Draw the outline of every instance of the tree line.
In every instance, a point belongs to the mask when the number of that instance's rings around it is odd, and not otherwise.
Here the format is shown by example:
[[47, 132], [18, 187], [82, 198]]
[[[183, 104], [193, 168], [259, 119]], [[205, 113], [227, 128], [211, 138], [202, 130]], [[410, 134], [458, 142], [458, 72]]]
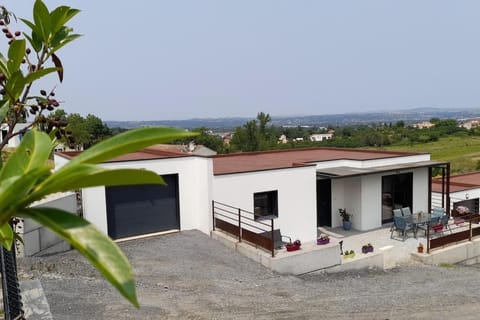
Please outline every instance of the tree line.
[[[409, 145], [432, 142], [436, 141], [442, 137], [454, 135], [461, 136], [480, 135], [480, 128], [467, 129], [460, 127], [458, 121], [454, 119], [444, 119], [434, 118], [430, 119], [431, 127], [425, 128], [417, 128], [413, 126], [406, 125], [404, 121], [398, 121], [394, 123], [374, 123], [367, 125], [332, 126], [322, 127], [314, 126], [306, 127], [302, 126], [290, 127], [271, 125], [271, 115], [260, 112], [257, 117], [234, 130], [229, 144], [225, 144], [223, 138], [213, 134], [206, 128], [194, 129], [199, 135], [194, 139], [197, 144], [202, 144], [220, 153], [262, 151], [279, 149], [313, 147], [325, 146], [354, 148], [369, 147], [384, 147], [394, 145]], [[310, 136], [315, 133], [324, 133], [326, 132], [334, 132], [332, 139], [321, 141], [310, 141]], [[286, 135], [287, 143], [280, 143], [278, 138], [282, 135]], [[181, 141], [176, 142], [186, 143]]]
[[[214, 134], [207, 127], [196, 128], [192, 130], [198, 134], [193, 140], [197, 144], [203, 145], [221, 154], [225, 153], [263, 151], [279, 149], [314, 147], [324, 146], [333, 147], [359, 148], [364, 147], [384, 147], [394, 145], [411, 145], [436, 141], [442, 137], [453, 135], [462, 136], [473, 135], [480, 136], [480, 127], [473, 128], [468, 130], [459, 126], [456, 119], [430, 118], [431, 128], [418, 128], [406, 125], [404, 121], [398, 121], [394, 123], [374, 123], [366, 125], [331, 126], [322, 127], [316, 126], [276, 126], [271, 124], [271, 116], [260, 111], [255, 119], [248, 121], [243, 125], [236, 128], [232, 133], [230, 143], [225, 143], [224, 137]], [[100, 141], [127, 130], [120, 128], [110, 128], [97, 116], [90, 114], [84, 117], [77, 113], [68, 114], [62, 109], [58, 109], [48, 116], [50, 120], [57, 121], [65, 124], [60, 141], [74, 149], [86, 149]], [[310, 135], [317, 133], [325, 133], [334, 132], [332, 139], [321, 141], [310, 141]], [[191, 142], [186, 140], [178, 140], [171, 143], [184, 144]], [[283, 135], [287, 138], [287, 143], [280, 143], [279, 138]]]

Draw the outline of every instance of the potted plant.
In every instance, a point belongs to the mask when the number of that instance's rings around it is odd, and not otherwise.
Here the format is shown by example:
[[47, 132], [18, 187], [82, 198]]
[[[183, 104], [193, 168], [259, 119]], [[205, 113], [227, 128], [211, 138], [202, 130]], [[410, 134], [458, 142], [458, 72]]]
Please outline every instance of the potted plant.
[[344, 258], [351, 258], [355, 257], [355, 253], [354, 250], [347, 250], [344, 255]]
[[322, 235], [321, 237], [317, 239], [317, 245], [321, 245], [328, 244], [330, 239], [328, 235]]
[[297, 239], [293, 243], [289, 243], [285, 245], [287, 251], [295, 251], [300, 249], [301, 245], [301, 241]]
[[342, 216], [343, 229], [346, 230], [350, 230], [352, 226], [352, 221], [351, 223], [350, 219], [353, 214], [347, 212], [346, 209], [347, 208], [340, 208], [339, 211], [341, 218]]
[[420, 241], [417, 248], [417, 252], [419, 253], [423, 253], [423, 245]]

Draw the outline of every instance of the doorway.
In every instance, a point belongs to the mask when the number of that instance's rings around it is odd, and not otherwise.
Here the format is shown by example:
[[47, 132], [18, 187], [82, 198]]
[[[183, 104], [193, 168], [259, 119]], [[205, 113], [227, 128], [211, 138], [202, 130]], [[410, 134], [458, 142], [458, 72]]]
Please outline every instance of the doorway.
[[412, 208], [413, 198], [413, 173], [406, 173], [402, 174], [398, 174], [385, 176], [382, 177], [382, 223], [393, 222], [393, 209], [408, 207]]
[[317, 181], [317, 227], [323, 226], [332, 227], [332, 212], [331, 208], [332, 204], [331, 193], [331, 179], [322, 179]]

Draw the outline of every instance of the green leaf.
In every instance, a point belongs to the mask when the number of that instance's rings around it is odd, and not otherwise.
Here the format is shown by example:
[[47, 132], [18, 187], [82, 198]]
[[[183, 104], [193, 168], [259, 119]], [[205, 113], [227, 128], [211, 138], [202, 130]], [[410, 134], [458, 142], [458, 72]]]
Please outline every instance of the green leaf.
[[40, 52], [43, 46], [42, 42], [40, 41], [38, 36], [33, 36], [33, 32], [31, 38], [27, 33], [22, 33], [29, 42], [34, 50], [38, 53]]
[[48, 68], [42, 69], [38, 71], [33, 72], [27, 75], [27, 77], [25, 77], [25, 81], [26, 83], [30, 83], [44, 76], [53, 72], [57, 71], [57, 68], [51, 67], [52, 68]]
[[26, 19], [20, 18], [20, 20], [26, 24], [32, 31], [33, 32], [40, 33], [40, 31], [34, 23]]
[[24, 136], [20, 145], [11, 156], [0, 172], [0, 181], [12, 177], [26, 175], [29, 171], [39, 167], [45, 166], [53, 147], [52, 142], [46, 133], [40, 132], [37, 130], [29, 130]]
[[52, 51], [55, 52], [57, 51], [64, 46], [74, 40], [82, 36], [83, 35], [77, 34], [72, 34], [67, 37], [59, 44], [53, 47]]
[[7, 93], [6, 97], [13, 103], [15, 103], [18, 99], [22, 93], [27, 83], [26, 82], [21, 71], [19, 70], [13, 73], [12, 73], [10, 77], [7, 81], [5, 89]]
[[50, 42], [51, 47], [55, 47], [59, 45], [61, 42], [65, 40], [69, 33], [71, 29], [65, 26], [53, 35], [51, 43]]
[[61, 192], [102, 185], [109, 186], [148, 184], [165, 184], [163, 178], [154, 172], [140, 169], [127, 169], [109, 170], [95, 165], [87, 164], [78, 164], [68, 168], [68, 170], [57, 171], [50, 176], [31, 193], [25, 200], [29, 203], [37, 200], [48, 194], [52, 193]]
[[8, 69], [8, 63], [4, 56], [0, 53], [0, 72], [2, 73], [8, 78], [10, 77], [10, 73]]
[[10, 108], [10, 101], [8, 100], [1, 100], [0, 103], [0, 123], [3, 123], [8, 112]]
[[117, 135], [109, 139], [103, 141], [84, 151], [67, 164], [61, 170], [76, 163], [99, 163], [113, 158], [123, 154], [136, 151], [151, 145], [194, 136], [197, 134], [178, 129], [168, 128], [150, 127], [152, 128], [143, 128], [131, 130]]
[[14, 235], [13, 231], [11, 227], [7, 222], [0, 227], [0, 243], [5, 249], [10, 250], [11, 250], [13, 242], [14, 236]]
[[135, 306], [139, 306], [136, 295], [134, 277], [132, 269], [126, 257], [116, 244], [90, 223], [79, 217], [64, 211], [52, 208], [32, 208], [23, 210], [20, 215], [34, 220], [38, 223], [48, 228], [71, 244], [76, 249], [87, 258], [114, 287], [127, 299]]
[[34, 6], [33, 10], [33, 14], [34, 22], [39, 32], [38, 37], [39, 35], [43, 43], [48, 43], [50, 32], [51, 34], [51, 26], [50, 15], [48, 9], [45, 5], [41, 0], [36, 0]]
[[58, 32], [67, 22], [77, 14], [81, 11], [77, 9], [73, 9], [67, 6], [59, 6], [50, 13], [51, 28], [52, 34], [54, 34]]
[[14, 40], [10, 45], [8, 52], [8, 60], [7, 64], [9, 72], [12, 74], [17, 71], [18, 71], [23, 59], [24, 59], [26, 47], [26, 41], [23, 39], [19, 40]]
[[31, 193], [34, 187], [51, 174], [51, 170], [48, 166], [44, 165], [28, 172], [23, 175], [11, 177], [0, 181], [0, 225], [5, 223], [13, 216], [14, 216], [19, 209], [23, 208], [24, 201]]

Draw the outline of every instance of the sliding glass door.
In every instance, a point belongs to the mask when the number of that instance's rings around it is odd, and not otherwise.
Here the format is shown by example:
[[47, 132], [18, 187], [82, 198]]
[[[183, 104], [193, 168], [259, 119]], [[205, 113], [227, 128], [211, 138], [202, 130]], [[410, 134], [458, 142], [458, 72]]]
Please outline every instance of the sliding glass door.
[[412, 207], [413, 191], [412, 193], [413, 185], [413, 173], [406, 173], [402, 174], [382, 176], [382, 223], [390, 222], [393, 221], [393, 209], [405, 207]]

